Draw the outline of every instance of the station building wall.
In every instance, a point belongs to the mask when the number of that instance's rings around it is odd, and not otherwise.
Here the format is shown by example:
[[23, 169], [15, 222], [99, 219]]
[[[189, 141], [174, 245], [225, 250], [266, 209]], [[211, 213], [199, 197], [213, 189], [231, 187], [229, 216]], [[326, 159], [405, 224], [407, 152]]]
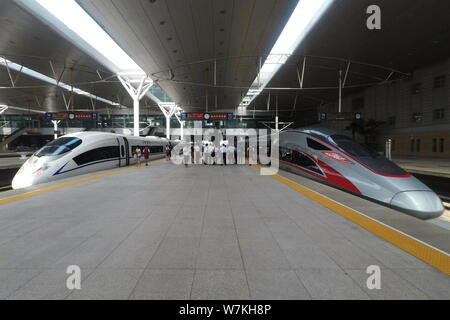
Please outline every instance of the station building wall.
[[[358, 93], [345, 96], [342, 101], [342, 112], [361, 112], [364, 119], [373, 119], [384, 123], [378, 128], [377, 145], [383, 149], [386, 139], [390, 138], [394, 140], [395, 146], [392, 155], [418, 156], [429, 157], [450, 158], [450, 59], [425, 67], [417, 69], [410, 78], [368, 88]], [[339, 123], [321, 123], [325, 126], [343, 130], [349, 125], [351, 121], [343, 121]], [[320, 111], [325, 112], [337, 112], [337, 102], [323, 106]]]

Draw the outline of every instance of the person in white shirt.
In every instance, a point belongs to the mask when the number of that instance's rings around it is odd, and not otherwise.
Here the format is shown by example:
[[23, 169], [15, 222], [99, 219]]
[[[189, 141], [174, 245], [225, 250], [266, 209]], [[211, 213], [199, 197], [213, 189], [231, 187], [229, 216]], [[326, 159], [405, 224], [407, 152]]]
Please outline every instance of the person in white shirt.
[[134, 156], [136, 160], [136, 166], [139, 167], [141, 166], [141, 159], [142, 153], [140, 147], [138, 147], [140, 146], [136, 147]]
[[221, 158], [219, 152], [220, 154], [220, 148], [218, 146], [214, 146], [214, 158], [213, 156], [214, 163], [212, 164], [220, 164], [221, 162]]
[[198, 143], [195, 143], [194, 146], [194, 163], [197, 164], [201, 164], [201, 149]]
[[189, 161], [190, 163], [191, 153], [191, 148], [190, 144], [188, 144], [183, 147], [183, 155], [185, 167], [188, 167]]
[[220, 148], [220, 152], [222, 155], [222, 161], [221, 165], [226, 165], [227, 163], [227, 153], [226, 155], [227, 151], [227, 148], [224, 143]]
[[238, 144], [237, 149], [237, 164], [241, 164], [240, 165], [245, 163], [245, 153], [242, 147]]
[[234, 153], [235, 149], [233, 145], [231, 144], [230, 143], [227, 147], [227, 161], [229, 164], [233, 164], [235, 163], [234, 158]]
[[211, 164], [211, 146], [210, 148], [209, 143], [207, 143], [203, 149], [203, 151], [205, 158], [204, 164], [209, 165]]

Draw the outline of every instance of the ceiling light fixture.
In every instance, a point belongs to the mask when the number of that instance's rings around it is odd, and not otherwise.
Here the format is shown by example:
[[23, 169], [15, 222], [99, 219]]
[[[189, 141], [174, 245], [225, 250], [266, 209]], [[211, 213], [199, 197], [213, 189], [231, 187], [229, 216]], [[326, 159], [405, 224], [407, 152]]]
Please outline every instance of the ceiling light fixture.
[[61, 33], [72, 41], [78, 46], [95, 57], [99, 62], [107, 65], [113, 72], [142, 70], [129, 56], [80, 6], [75, 0], [16, 0], [17, 3], [42, 19], [57, 31]]
[[299, 1], [291, 16], [266, 59], [254, 81], [248, 91], [239, 105], [239, 107], [247, 107], [264, 89], [281, 67], [286, 62], [318, 20], [328, 8], [334, 0], [299, 0]]
[[[126, 75], [135, 79], [140, 79], [146, 76], [145, 72], [109, 35], [75, 0], [15, 0], [15, 2], [45, 22], [58, 32], [68, 39], [99, 62], [118, 75]], [[162, 96], [166, 99], [170, 99], [158, 85], [159, 91], [163, 92]], [[149, 92], [147, 95], [153, 99]]]

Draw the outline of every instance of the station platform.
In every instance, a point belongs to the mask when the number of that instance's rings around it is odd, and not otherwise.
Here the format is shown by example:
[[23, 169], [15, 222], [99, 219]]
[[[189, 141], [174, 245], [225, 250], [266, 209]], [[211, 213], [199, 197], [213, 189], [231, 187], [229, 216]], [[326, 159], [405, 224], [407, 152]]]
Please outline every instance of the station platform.
[[[441, 269], [449, 268], [450, 231], [307, 179], [283, 172], [276, 176], [262, 176], [257, 166], [176, 166], [169, 162], [158, 161], [147, 167], [110, 170], [76, 177], [22, 190], [12, 190], [0, 194], [0, 299], [450, 299], [450, 277]], [[81, 290], [68, 290], [66, 268], [75, 264], [81, 268]], [[381, 268], [381, 289], [368, 290], [366, 269], [373, 264]], [[424, 255], [438, 255], [434, 265], [416, 258]]]
[[401, 156], [396, 156], [391, 159], [401, 167], [409, 172], [419, 174], [437, 176], [441, 177], [450, 178], [450, 159], [428, 158], [424, 158]]

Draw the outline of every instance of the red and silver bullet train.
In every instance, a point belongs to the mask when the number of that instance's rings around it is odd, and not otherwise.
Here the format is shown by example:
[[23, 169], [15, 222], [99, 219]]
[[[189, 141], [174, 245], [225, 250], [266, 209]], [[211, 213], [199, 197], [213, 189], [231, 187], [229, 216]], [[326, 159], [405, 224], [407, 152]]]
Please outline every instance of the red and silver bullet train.
[[139, 146], [142, 151], [145, 146], [150, 147], [150, 160], [152, 160], [164, 157], [166, 145], [170, 143], [175, 144], [174, 140], [171, 143], [168, 139], [156, 137], [133, 137], [110, 133], [96, 132], [77, 132], [79, 133], [69, 134], [52, 141], [31, 156], [22, 166], [13, 178], [12, 185], [12, 189], [18, 189], [55, 180], [97, 171], [130, 165], [130, 162], [135, 163], [132, 159], [133, 151]]
[[306, 128], [295, 130], [287, 130], [279, 133], [279, 146], [280, 152], [279, 156], [280, 168], [314, 179], [359, 196], [384, 204], [421, 219], [430, 219], [438, 217], [443, 213], [444, 208], [440, 199], [435, 193], [420, 181], [386, 158], [365, 145], [358, 142], [343, 134], [328, 129]]

